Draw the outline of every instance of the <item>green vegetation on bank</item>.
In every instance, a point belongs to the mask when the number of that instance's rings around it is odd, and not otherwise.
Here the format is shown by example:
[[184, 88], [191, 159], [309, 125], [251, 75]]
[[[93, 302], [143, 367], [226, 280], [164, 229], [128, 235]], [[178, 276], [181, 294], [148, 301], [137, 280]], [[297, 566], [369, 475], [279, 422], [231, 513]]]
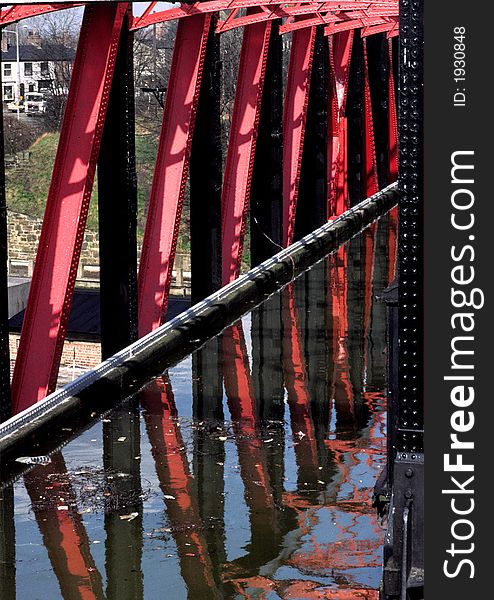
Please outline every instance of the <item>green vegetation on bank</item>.
[[[39, 137], [29, 149], [30, 158], [22, 161], [15, 167], [6, 168], [6, 183], [7, 205], [10, 210], [41, 218], [43, 217], [59, 138], [59, 133], [46, 133]], [[139, 236], [142, 237], [146, 207], [150, 192], [158, 141], [152, 134], [136, 135], [136, 162], [138, 182], [138, 222]], [[98, 195], [97, 190], [97, 181], [95, 181], [88, 216], [87, 227], [92, 230], [97, 230], [98, 225], [97, 210]]]

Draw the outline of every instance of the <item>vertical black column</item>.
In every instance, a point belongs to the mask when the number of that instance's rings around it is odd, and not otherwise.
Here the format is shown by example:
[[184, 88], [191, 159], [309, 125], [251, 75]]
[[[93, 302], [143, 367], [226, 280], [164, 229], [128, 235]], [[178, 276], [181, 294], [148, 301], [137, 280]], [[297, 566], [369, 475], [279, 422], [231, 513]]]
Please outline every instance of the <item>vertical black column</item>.
[[329, 50], [328, 41], [324, 34], [324, 27], [319, 25], [316, 30], [316, 36], [310, 86], [300, 179], [295, 228], [295, 239], [299, 239], [325, 223], [327, 219], [327, 166], [328, 102]]
[[137, 244], [136, 233], [137, 211], [137, 185], [135, 163], [135, 126], [133, 70], [133, 34], [129, 32], [129, 12], [124, 20], [106, 118], [98, 164], [98, 198], [99, 220], [101, 335], [102, 357], [106, 358], [137, 339]]
[[389, 56], [388, 41], [385, 34], [376, 34], [366, 37], [369, 85], [371, 96], [374, 137], [376, 156], [379, 188], [381, 189], [388, 184], [389, 172], [389, 160], [388, 156], [389, 146], [388, 90], [389, 78]]
[[424, 578], [423, 483], [423, 274], [423, 167], [423, 0], [400, 0], [400, 36], [399, 59], [398, 110], [399, 189], [398, 282], [397, 333], [392, 331], [390, 337], [395, 339], [395, 354], [390, 356], [390, 376], [397, 375], [397, 382], [390, 381], [390, 387], [395, 389], [395, 396], [388, 399], [388, 415], [392, 417], [394, 447], [388, 451], [392, 481], [389, 515], [390, 523], [384, 553], [384, 599], [422, 598]]
[[16, 596], [16, 571], [15, 548], [15, 529], [14, 506], [14, 493], [12, 485], [0, 491], [0, 587], [1, 597], [10, 600], [15, 600]]
[[191, 249], [191, 299], [193, 304], [214, 292], [221, 287], [221, 201], [222, 167], [220, 106], [220, 84], [221, 68], [219, 38], [215, 33], [216, 16], [211, 23], [204, 62], [203, 73], [190, 159], [190, 227]]
[[279, 23], [276, 19], [272, 24], [263, 92], [252, 182], [250, 203], [251, 267], [256, 266], [280, 250], [282, 230], [282, 123], [283, 101], [282, 78], [282, 39], [279, 33]]
[[[0, 423], [10, 417], [11, 413], [10, 386], [10, 367], [9, 344], [8, 319], [8, 284], [7, 263], [8, 257], [7, 244], [8, 240], [7, 225], [7, 215], [5, 185], [4, 141], [3, 114], [0, 110], [0, 230]], [[0, 90], [2, 89], [1, 76], [0, 72]]]
[[398, 181], [400, 197], [399, 213], [398, 248], [399, 300], [400, 304], [399, 331], [400, 344], [399, 357], [400, 430], [399, 452], [421, 452], [423, 448], [423, 400], [422, 396], [423, 374], [423, 298], [423, 95], [423, 40], [422, 23], [423, 11], [422, 0], [403, 0], [401, 4], [400, 31], [399, 94], [399, 177]]
[[364, 128], [364, 77], [363, 44], [359, 29], [355, 29], [350, 65], [346, 111], [348, 122], [348, 190], [351, 207], [364, 199], [365, 190], [363, 184]]

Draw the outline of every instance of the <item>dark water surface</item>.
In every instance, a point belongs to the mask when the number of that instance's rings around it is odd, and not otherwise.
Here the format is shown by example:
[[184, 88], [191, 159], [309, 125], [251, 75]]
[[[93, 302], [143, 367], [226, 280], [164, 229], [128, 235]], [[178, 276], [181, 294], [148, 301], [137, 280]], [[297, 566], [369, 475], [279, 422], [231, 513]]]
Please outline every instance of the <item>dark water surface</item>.
[[0, 506], [0, 598], [9, 600], [108, 599], [112, 600], [242, 598], [274, 600], [280, 598], [377, 598], [383, 537], [371, 504], [372, 488], [384, 465], [385, 439], [384, 387], [385, 383], [385, 307], [375, 299], [393, 276], [394, 232], [388, 217], [317, 265], [184, 361], [150, 384], [139, 396], [120, 406], [53, 456], [50, 464], [37, 467], [4, 491]]

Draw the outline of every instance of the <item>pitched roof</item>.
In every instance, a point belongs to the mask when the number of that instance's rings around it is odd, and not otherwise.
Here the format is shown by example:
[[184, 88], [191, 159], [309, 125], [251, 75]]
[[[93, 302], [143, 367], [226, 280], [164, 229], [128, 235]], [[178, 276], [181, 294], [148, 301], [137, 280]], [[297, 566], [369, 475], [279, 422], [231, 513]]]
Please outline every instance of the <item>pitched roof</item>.
[[[43, 44], [40, 48], [31, 44], [19, 44], [19, 55], [20, 61], [73, 61], [75, 54], [75, 49], [59, 44]], [[6, 52], [2, 52], [1, 57], [2, 62], [16, 62], [16, 45], [11, 45]]]
[[[100, 303], [99, 290], [81, 289], [76, 287], [74, 294], [70, 312], [67, 330], [67, 339], [72, 340], [78, 340], [97, 341], [100, 337]], [[170, 296], [166, 319], [169, 320], [190, 307], [190, 297], [180, 297]], [[25, 314], [25, 309], [24, 309], [9, 319], [9, 330], [13, 332], [20, 332]]]

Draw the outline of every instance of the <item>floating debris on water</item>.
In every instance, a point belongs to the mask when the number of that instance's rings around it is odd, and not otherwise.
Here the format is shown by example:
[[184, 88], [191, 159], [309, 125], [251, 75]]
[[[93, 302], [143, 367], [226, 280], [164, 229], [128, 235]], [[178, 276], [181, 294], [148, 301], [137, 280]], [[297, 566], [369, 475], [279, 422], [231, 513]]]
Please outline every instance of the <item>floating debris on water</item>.
[[137, 512], [133, 512], [127, 515], [121, 515], [118, 517], [122, 520], [132, 521], [134, 519], [138, 516], [138, 514]]

